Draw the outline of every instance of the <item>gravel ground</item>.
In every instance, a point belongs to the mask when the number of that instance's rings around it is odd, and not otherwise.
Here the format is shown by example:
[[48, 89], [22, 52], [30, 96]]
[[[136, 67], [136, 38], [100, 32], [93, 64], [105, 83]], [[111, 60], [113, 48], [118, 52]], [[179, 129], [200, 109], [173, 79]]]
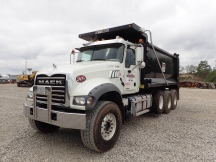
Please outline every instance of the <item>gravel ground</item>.
[[172, 111], [168, 114], [156, 115], [150, 113], [134, 118], [131, 121], [124, 123], [119, 140], [113, 149], [105, 153], [98, 153], [85, 148], [81, 140], [80, 134], [78, 130], [63, 129], [51, 134], [38, 133], [29, 126], [28, 121], [22, 114], [22, 105], [25, 99], [28, 88], [19, 88], [14, 85], [0, 85], [0, 162], [25, 161], [52, 161], [56, 162], [77, 161], [158, 161], [212, 161], [216, 162], [216, 90], [198, 89], [192, 89], [180, 88], [180, 98], [177, 109]]

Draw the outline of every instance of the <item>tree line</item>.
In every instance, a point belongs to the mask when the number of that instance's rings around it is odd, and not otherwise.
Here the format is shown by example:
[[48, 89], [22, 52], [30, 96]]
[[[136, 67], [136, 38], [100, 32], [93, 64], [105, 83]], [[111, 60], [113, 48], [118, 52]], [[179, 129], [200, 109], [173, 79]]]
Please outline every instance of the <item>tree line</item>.
[[193, 74], [197, 75], [202, 78], [206, 80], [208, 82], [212, 82], [216, 83], [216, 64], [215, 67], [211, 68], [211, 67], [208, 63], [208, 61], [204, 60], [205, 61], [200, 61], [200, 62], [197, 66], [193, 65], [188, 65], [184, 67], [185, 66], [180, 66], [179, 71], [181, 73]]

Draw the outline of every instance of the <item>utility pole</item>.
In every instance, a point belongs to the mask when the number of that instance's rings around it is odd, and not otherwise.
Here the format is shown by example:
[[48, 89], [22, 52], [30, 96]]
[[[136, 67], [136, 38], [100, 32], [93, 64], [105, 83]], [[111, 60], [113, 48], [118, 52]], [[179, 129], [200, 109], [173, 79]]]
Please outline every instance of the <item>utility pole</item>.
[[25, 60], [25, 74], [27, 74], [27, 57]]

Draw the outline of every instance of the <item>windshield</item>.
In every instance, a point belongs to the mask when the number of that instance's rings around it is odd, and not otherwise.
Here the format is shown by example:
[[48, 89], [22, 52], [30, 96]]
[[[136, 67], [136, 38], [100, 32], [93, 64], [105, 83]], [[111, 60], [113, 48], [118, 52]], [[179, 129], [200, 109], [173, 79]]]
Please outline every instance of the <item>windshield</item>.
[[100, 45], [88, 47], [84, 47], [80, 49], [80, 52], [77, 59], [77, 62], [88, 61], [113, 61], [122, 62], [123, 57], [124, 49], [125, 46], [122, 44], [109, 44], [107, 45]]

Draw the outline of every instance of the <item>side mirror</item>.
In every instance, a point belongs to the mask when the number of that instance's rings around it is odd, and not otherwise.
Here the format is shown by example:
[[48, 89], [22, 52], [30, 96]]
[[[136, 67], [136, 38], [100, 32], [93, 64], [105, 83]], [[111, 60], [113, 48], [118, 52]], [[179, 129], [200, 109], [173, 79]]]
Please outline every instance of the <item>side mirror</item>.
[[143, 46], [138, 46], [136, 49], [136, 62], [137, 64], [141, 62], [143, 62]]
[[136, 49], [136, 63], [139, 68], [144, 68], [145, 66], [145, 62], [143, 61], [144, 53], [144, 49], [142, 45], [140, 47], [139, 45]]

